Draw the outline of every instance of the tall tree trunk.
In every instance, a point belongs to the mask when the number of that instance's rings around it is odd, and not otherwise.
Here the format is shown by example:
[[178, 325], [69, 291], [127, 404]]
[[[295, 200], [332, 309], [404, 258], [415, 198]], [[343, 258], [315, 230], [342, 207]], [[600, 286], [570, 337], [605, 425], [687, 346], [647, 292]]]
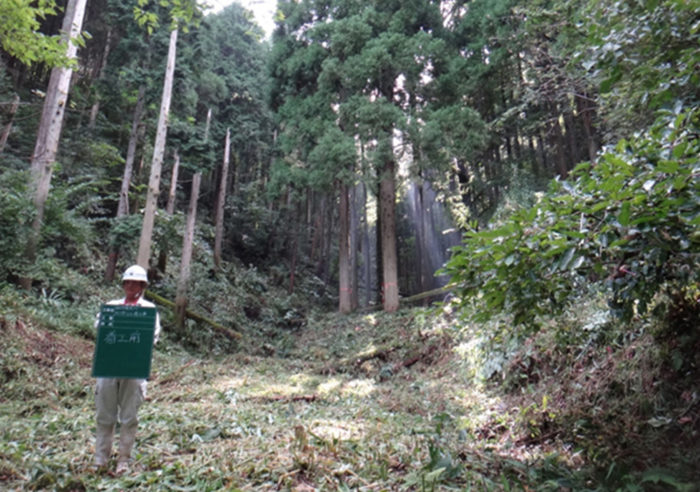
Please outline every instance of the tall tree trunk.
[[[146, 85], [141, 85], [138, 92], [137, 101], [134, 111], [131, 130], [128, 145], [123, 176], [121, 186], [116, 217], [118, 219], [123, 216], [129, 214], [129, 192], [137, 145], [139, 140], [139, 131], [144, 110]], [[119, 247], [116, 245], [110, 248], [107, 266], [104, 278], [107, 283], [111, 283], [114, 278], [117, 263], [119, 255]]]
[[[36, 261], [36, 251], [38, 246], [46, 201], [48, 197], [53, 168], [58, 148], [73, 70], [67, 67], [57, 67], [52, 70], [40, 121], [36, 142], [31, 162], [31, 176], [30, 189], [34, 196], [34, 204], [36, 208], [36, 213], [26, 247], [25, 258], [30, 265]], [[62, 26], [63, 40], [66, 46], [66, 56], [70, 61], [77, 58], [77, 45], [71, 41], [78, 36], [82, 27], [87, 0], [69, 0], [66, 8]], [[21, 286], [26, 289], [31, 288], [32, 278], [24, 277], [20, 281]]]
[[222, 246], [224, 231], [224, 215], [226, 199], [226, 192], [228, 179], [228, 175], [230, 155], [230, 128], [227, 128], [225, 140], [225, 144], [224, 155], [219, 183], [215, 223], [214, 263], [218, 270], [221, 265]]
[[193, 177], [191, 193], [186, 224], [186, 228], [183, 243], [180, 272], [177, 285], [175, 305], [176, 317], [176, 323], [180, 334], [184, 333], [184, 327], [186, 318], [187, 298], [187, 288], [190, 277], [190, 270], [192, 254], [197, 210], [197, 204], [201, 181], [201, 172], [197, 172]]
[[[107, 35], [99, 70], [95, 77], [98, 80], [103, 78], [109, 54], [111, 49], [112, 35], [112, 29], [110, 26], [107, 31]], [[100, 101], [99, 94], [98, 94], [94, 103], [91, 108], [88, 126], [89, 129], [94, 129], [96, 120], [99, 113]]]
[[[288, 290], [288, 294], [293, 294], [295, 289], [296, 269], [299, 253], [300, 238], [302, 234], [302, 227], [292, 228], [290, 232], [291, 236], [290, 259], [290, 269]], [[302, 214], [301, 205], [297, 200], [296, 209], [296, 213], [292, 223], [301, 224], [302, 220], [301, 218]]]
[[178, 29], [174, 29], [171, 33], [161, 105], [154, 148], [148, 189], [137, 259], [137, 263], [145, 268], [149, 267], [153, 229], [159, 191], [160, 180], [167, 133], [168, 120], [175, 66]]
[[561, 178], [565, 179], [568, 175], [568, 169], [566, 155], [566, 145], [564, 137], [558, 117], [553, 119], [551, 130], [552, 134], [552, 140], [553, 146], [556, 151], [556, 156], [557, 172]]
[[326, 219], [326, 194], [322, 192], [318, 205], [318, 212], [316, 218], [316, 224], [313, 239], [311, 253], [310, 257], [312, 260], [317, 259], [316, 274], [318, 277], [322, 277], [324, 268], [323, 269], [324, 253], [324, 235]]
[[[173, 159], [174, 159], [166, 207], [166, 213], [168, 217], [172, 217], [175, 211], [177, 186], [178, 177], [179, 173], [180, 159], [178, 150], [176, 149], [173, 153]], [[158, 264], [158, 271], [164, 274], [166, 273], [167, 267], [168, 254], [167, 247], [163, 247], [159, 253]]]
[[20, 99], [19, 95], [15, 94], [14, 98], [9, 110], [7, 119], [2, 131], [0, 135], [0, 153], [2, 153], [9, 137], [12, 127], [14, 121], [14, 117], [19, 107], [19, 103]]
[[351, 310], [351, 287], [350, 283], [349, 238], [350, 227], [349, 212], [348, 185], [340, 182], [339, 187], [340, 200], [339, 198], [339, 251], [338, 255], [339, 269], [339, 312], [348, 314]]
[[380, 183], [380, 193], [379, 202], [381, 222], [381, 232], [382, 278], [383, 307], [386, 312], [395, 312], [398, 308], [399, 303], [396, 230], [395, 195], [395, 164], [393, 156], [386, 156]]
[[577, 126], [572, 111], [567, 108], [563, 116], [565, 133], [565, 136], [568, 142], [568, 152], [566, 152], [568, 169], [573, 169], [573, 167], [581, 161], [579, 150], [579, 144], [581, 140], [577, 134], [576, 128]]
[[425, 214], [426, 216], [424, 197], [424, 191], [422, 179], [421, 182], [415, 184], [417, 196], [416, 205], [416, 251], [417, 255], [416, 264], [416, 273], [418, 276], [418, 286], [419, 292], [423, 292], [428, 291], [425, 270], [428, 256], [425, 225], [426, 221]]
[[535, 144], [535, 137], [531, 135], [528, 138], [529, 158], [531, 165], [531, 171], [534, 177], [538, 178], [540, 175], [540, 158], [536, 151]]
[[540, 129], [537, 135], [537, 149], [538, 147], [541, 163], [541, 168], [544, 176], [547, 176], [547, 173], [550, 167], [550, 164], [548, 158], [547, 150], [545, 147], [545, 138], [543, 135], [543, 129]]
[[350, 242], [349, 246], [350, 260], [351, 311], [357, 310], [359, 305], [358, 290], [358, 259], [360, 251], [359, 244], [359, 217], [357, 203], [357, 193], [358, 185], [355, 185], [350, 188]]
[[373, 299], [373, 290], [372, 265], [372, 261], [371, 242], [369, 226], [369, 217], [367, 205], [367, 187], [364, 181], [361, 185], [361, 203], [362, 225], [362, 247], [363, 259], [364, 295], [362, 302], [364, 306], [368, 306]]
[[598, 146], [596, 140], [596, 132], [592, 122], [593, 118], [593, 114], [595, 110], [594, 101], [588, 97], [585, 93], [581, 96], [577, 97], [577, 107], [583, 121], [584, 132], [586, 136], [587, 144], [588, 157], [591, 162], [595, 162], [598, 152]]
[[176, 149], [173, 154], [174, 161], [169, 189], [168, 198], [166, 206], [166, 213], [171, 216], [174, 214], [176, 201], [177, 183], [179, 172], [180, 160], [179, 153]]
[[330, 266], [332, 245], [333, 241], [334, 221], [334, 212], [335, 208], [331, 206], [324, 206], [324, 213], [325, 217], [324, 228], [322, 235], [321, 256], [320, 260], [322, 269], [321, 278], [326, 285], [330, 282], [331, 274], [331, 270]]

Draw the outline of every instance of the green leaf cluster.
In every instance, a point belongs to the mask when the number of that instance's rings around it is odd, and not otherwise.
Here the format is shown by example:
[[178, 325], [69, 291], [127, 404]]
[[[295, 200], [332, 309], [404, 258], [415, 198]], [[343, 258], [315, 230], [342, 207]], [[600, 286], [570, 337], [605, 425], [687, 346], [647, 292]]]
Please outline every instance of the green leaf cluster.
[[45, 63], [49, 66], [61, 66], [67, 64], [66, 51], [59, 35], [46, 35], [40, 31], [41, 21], [49, 16], [57, 16], [60, 9], [56, 4], [55, 0], [41, 0], [34, 2], [27, 0], [1, 0], [0, 5], [0, 45], [6, 52], [15, 57], [26, 66], [35, 63]]
[[700, 82], [697, 61], [700, 37], [699, 8], [697, 1], [653, 0], [630, 2], [605, 0], [590, 2], [581, 11], [585, 37], [585, 49], [579, 49], [573, 58], [588, 70], [588, 76], [599, 85], [601, 111], [609, 120], [610, 127], [619, 135], [625, 135], [624, 130], [646, 127], [654, 120], [655, 110], [670, 105], [676, 100], [697, 101]]
[[700, 109], [682, 110], [662, 114], [648, 132], [620, 143], [602, 154], [597, 162], [578, 166], [568, 181], [555, 181], [534, 207], [517, 211], [502, 224], [483, 230], [472, 228], [445, 268], [456, 287], [460, 304], [477, 301], [476, 319], [487, 320], [500, 313], [512, 313], [514, 323], [527, 331], [536, 329], [539, 317], [546, 314], [557, 314], [577, 300], [584, 288], [604, 289], [615, 313], [625, 320], [647, 312], [655, 296], [664, 291], [673, 292], [697, 286], [700, 279], [697, 266], [700, 258], [700, 161], [700, 142], [697, 138]]

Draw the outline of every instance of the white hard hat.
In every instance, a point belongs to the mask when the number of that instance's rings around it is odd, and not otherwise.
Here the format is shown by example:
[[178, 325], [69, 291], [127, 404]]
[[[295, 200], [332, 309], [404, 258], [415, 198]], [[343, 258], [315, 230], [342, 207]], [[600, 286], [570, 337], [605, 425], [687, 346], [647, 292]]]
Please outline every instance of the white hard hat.
[[148, 282], [147, 274], [146, 270], [142, 267], [138, 265], [133, 265], [128, 268], [124, 272], [122, 277], [122, 281], [132, 280], [133, 281]]

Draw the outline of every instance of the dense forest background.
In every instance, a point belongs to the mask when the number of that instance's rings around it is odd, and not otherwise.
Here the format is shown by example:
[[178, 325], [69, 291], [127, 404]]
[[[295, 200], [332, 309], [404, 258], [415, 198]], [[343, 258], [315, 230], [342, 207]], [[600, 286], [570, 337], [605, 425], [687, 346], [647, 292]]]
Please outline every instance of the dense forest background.
[[[194, 1], [96, 0], [0, 2], [0, 306], [3, 331], [29, 326], [91, 340], [93, 315], [102, 298], [117, 293], [118, 273], [135, 261], [149, 268], [151, 296], [162, 306], [172, 345], [199, 356], [249, 353], [290, 358], [292, 334], [300, 334], [310, 353], [323, 352], [328, 370], [334, 341], [319, 333], [316, 348], [307, 331], [321, 313], [331, 317], [327, 328], [342, 338], [367, 313], [384, 312], [383, 323], [368, 325], [393, 337], [357, 360], [384, 363], [358, 368], [383, 381], [422, 362], [432, 367], [453, 347], [451, 375], [507, 392], [518, 411], [477, 424], [452, 423], [484, 440], [503, 443], [511, 425], [524, 433], [517, 447], [586, 441], [564, 465], [546, 461], [531, 478], [514, 464], [507, 472], [470, 469], [496, 489], [518, 483], [544, 484], [564, 467], [588, 471], [550, 483], [572, 488], [672, 487], [690, 491], [698, 479], [700, 304], [698, 256], [700, 249], [700, 109], [700, 5], [693, 1], [490, 0], [440, 1], [278, 0], [275, 29], [267, 36], [244, 8], [235, 3], [212, 15]], [[474, 484], [462, 471], [466, 458], [433, 440], [420, 482], [402, 466], [390, 467], [410, 488]], [[83, 9], [79, 36], [67, 43], [68, 17]], [[9, 458], [0, 464], [0, 480], [23, 480]], [[3, 358], [3, 385], [25, 374]], [[402, 340], [418, 351], [397, 354]], [[405, 327], [416, 324], [418, 332], [406, 338]], [[434, 427], [440, 438], [447, 413]], [[350, 359], [335, 361], [346, 372]]]

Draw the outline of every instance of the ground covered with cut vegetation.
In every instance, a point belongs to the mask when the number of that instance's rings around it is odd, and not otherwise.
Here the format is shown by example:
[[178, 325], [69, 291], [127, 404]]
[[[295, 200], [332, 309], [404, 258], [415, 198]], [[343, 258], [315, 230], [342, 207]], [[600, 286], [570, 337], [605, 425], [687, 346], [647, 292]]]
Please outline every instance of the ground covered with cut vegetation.
[[544, 334], [532, 338], [511, 354], [491, 352], [456, 319], [442, 311], [405, 309], [396, 314], [368, 313], [346, 317], [334, 314], [310, 314], [298, 327], [255, 329], [230, 351], [185, 350], [169, 332], [155, 352], [147, 403], [143, 405], [133, 467], [125, 476], [91, 470], [94, 439], [93, 380], [90, 376], [93, 344], [89, 337], [48, 328], [29, 316], [0, 316], [0, 374], [3, 388], [0, 406], [0, 488], [7, 490], [537, 490], [694, 490], [700, 479], [698, 454], [699, 395], [680, 380], [672, 381], [652, 329], [642, 322], [624, 339], [614, 339], [605, 312], [592, 302], [572, 318], [557, 320], [588, 335], [588, 342], [566, 352]]

